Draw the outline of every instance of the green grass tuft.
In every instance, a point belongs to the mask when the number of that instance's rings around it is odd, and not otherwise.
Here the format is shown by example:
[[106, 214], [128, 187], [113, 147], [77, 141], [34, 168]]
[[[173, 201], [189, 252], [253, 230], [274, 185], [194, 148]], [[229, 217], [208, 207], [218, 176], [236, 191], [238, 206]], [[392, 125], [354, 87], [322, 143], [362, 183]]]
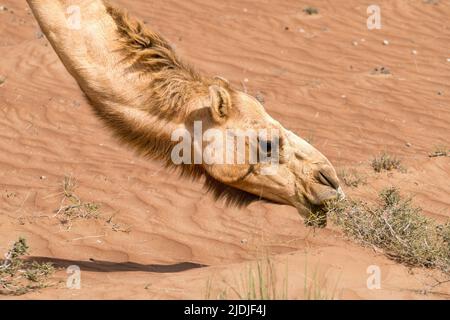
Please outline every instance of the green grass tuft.
[[55, 269], [51, 263], [41, 263], [34, 261], [23, 261], [23, 256], [27, 255], [29, 248], [24, 238], [19, 238], [5, 256], [5, 260], [1, 261], [0, 266], [0, 295], [12, 295], [16, 296], [44, 288], [49, 286], [47, 279], [54, 273]]
[[[218, 299], [223, 300], [228, 299], [228, 291], [232, 291], [240, 300], [286, 300], [288, 297], [288, 289], [287, 264], [286, 267], [286, 274], [282, 281], [277, 277], [274, 262], [268, 257], [249, 263], [245, 274], [241, 274], [240, 281], [238, 281], [233, 285], [227, 284], [227, 288], [222, 288], [217, 295]], [[212, 299], [213, 283], [211, 279], [207, 281], [205, 299]]]
[[100, 217], [100, 205], [94, 202], [84, 202], [75, 194], [75, 190], [77, 186], [76, 181], [73, 177], [65, 176], [62, 184], [63, 200], [62, 198], [60, 208], [57, 210], [55, 215], [58, 217], [62, 225], [63, 225], [69, 230], [72, 226], [74, 220], [81, 219], [96, 219]]

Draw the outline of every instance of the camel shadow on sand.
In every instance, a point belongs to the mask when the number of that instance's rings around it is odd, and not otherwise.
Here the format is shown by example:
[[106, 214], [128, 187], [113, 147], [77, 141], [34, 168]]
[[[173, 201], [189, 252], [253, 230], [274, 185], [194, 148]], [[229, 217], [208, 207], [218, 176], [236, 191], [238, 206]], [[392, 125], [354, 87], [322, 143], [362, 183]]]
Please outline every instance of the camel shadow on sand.
[[114, 262], [90, 259], [91, 260], [73, 260], [45, 257], [28, 257], [27, 260], [43, 263], [52, 263], [57, 268], [66, 268], [72, 265], [77, 265], [82, 271], [103, 272], [140, 272], [163, 273], [176, 273], [199, 268], [208, 267], [206, 265], [190, 262], [183, 262], [172, 264], [142, 264], [134, 262]]

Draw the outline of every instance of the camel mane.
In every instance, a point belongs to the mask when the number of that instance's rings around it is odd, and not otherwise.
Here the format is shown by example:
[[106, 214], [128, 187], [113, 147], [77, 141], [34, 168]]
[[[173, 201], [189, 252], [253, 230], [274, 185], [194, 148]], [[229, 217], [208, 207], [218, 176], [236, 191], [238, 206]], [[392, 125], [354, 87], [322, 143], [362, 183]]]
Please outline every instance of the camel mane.
[[[188, 103], [197, 97], [209, 94], [209, 86], [213, 84], [219, 84], [232, 91], [228, 84], [220, 79], [209, 79], [202, 76], [191, 67], [180, 60], [168, 42], [157, 33], [147, 29], [139, 21], [129, 18], [128, 14], [104, 1], [108, 13], [116, 23], [120, 44], [120, 50], [131, 67], [127, 68], [127, 72], [137, 72], [141, 78], [148, 79], [148, 85], [142, 93], [145, 102], [136, 108], [158, 118], [162, 124], [170, 122], [182, 123], [187, 119], [192, 118], [197, 111], [190, 111], [187, 107]], [[171, 137], [158, 128], [150, 129], [126, 120], [121, 114], [100, 105], [98, 101], [88, 98], [97, 115], [104, 120], [107, 126], [113, 130], [115, 136], [122, 142], [130, 146], [142, 156], [152, 159], [164, 160], [166, 168], [179, 170], [180, 176], [194, 180], [204, 179], [204, 188], [217, 200], [223, 199], [226, 205], [242, 207], [247, 205], [254, 201], [259, 200], [268, 201], [249, 193], [229, 186], [211, 177], [202, 166], [193, 164], [174, 165], [170, 157], [171, 151], [177, 142], [171, 141]], [[135, 101], [123, 101], [128, 106], [136, 105]]]

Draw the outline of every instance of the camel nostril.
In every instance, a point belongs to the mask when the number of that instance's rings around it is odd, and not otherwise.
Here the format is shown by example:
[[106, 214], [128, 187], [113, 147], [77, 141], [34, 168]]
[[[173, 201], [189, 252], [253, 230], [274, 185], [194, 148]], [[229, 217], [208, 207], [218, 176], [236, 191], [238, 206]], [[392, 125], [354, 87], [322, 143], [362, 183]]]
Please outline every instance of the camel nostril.
[[319, 171], [318, 172], [318, 180], [323, 184], [333, 188], [334, 189], [338, 190], [340, 188], [339, 183], [336, 178], [331, 175], [327, 172], [323, 170]]

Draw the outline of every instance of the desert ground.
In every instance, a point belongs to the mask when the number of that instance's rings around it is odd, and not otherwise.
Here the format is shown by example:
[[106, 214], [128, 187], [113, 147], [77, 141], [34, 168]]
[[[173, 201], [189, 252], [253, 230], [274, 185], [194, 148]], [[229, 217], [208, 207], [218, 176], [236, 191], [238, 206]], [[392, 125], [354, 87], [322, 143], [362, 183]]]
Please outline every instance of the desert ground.
[[[66, 70], [40, 30], [25, 1], [0, 0], [0, 210], [0, 254], [4, 254], [19, 237], [25, 237], [30, 247], [30, 259], [52, 262], [58, 269], [50, 279], [50, 286], [15, 297], [4, 295], [0, 299], [177, 299], [234, 298], [245, 295], [245, 277], [259, 259], [270, 259], [279, 283], [285, 283], [288, 299], [322, 298], [341, 299], [449, 299], [450, 283], [432, 287], [440, 272], [421, 268], [410, 268], [388, 258], [377, 249], [360, 245], [344, 236], [340, 229], [332, 225], [322, 229], [307, 227], [294, 207], [258, 202], [243, 208], [227, 207], [204, 191], [201, 182], [193, 182], [165, 169], [159, 162], [141, 158], [115, 140], [93, 112], [78, 86]], [[450, 218], [450, 157], [428, 157], [438, 145], [450, 145], [450, 1], [377, 0], [381, 10], [381, 30], [369, 30], [366, 24], [368, 7], [374, 1], [340, 0], [333, 1], [253, 0], [166, 0], [162, 1], [118, 0], [110, 2], [128, 9], [130, 13], [169, 39], [181, 57], [205, 74], [225, 77], [236, 87], [263, 98], [266, 110], [286, 127], [307, 140], [327, 156], [336, 168], [357, 170], [367, 183], [356, 187], [344, 186], [349, 197], [373, 201], [382, 188], [396, 186], [423, 209], [423, 214], [443, 223]], [[63, 221], [56, 211], [62, 206], [64, 177], [69, 177], [78, 184], [74, 191], [79, 199], [98, 205], [98, 216]], [[399, 157], [406, 170], [377, 173], [371, 168], [370, 161], [383, 151]], [[81, 270], [81, 289], [68, 289], [66, 267], [77, 264]], [[367, 267], [380, 266], [382, 288], [369, 290]], [[319, 14], [309, 15], [302, 10], [309, 6], [317, 8]], [[388, 72], [377, 72], [383, 66]]]

